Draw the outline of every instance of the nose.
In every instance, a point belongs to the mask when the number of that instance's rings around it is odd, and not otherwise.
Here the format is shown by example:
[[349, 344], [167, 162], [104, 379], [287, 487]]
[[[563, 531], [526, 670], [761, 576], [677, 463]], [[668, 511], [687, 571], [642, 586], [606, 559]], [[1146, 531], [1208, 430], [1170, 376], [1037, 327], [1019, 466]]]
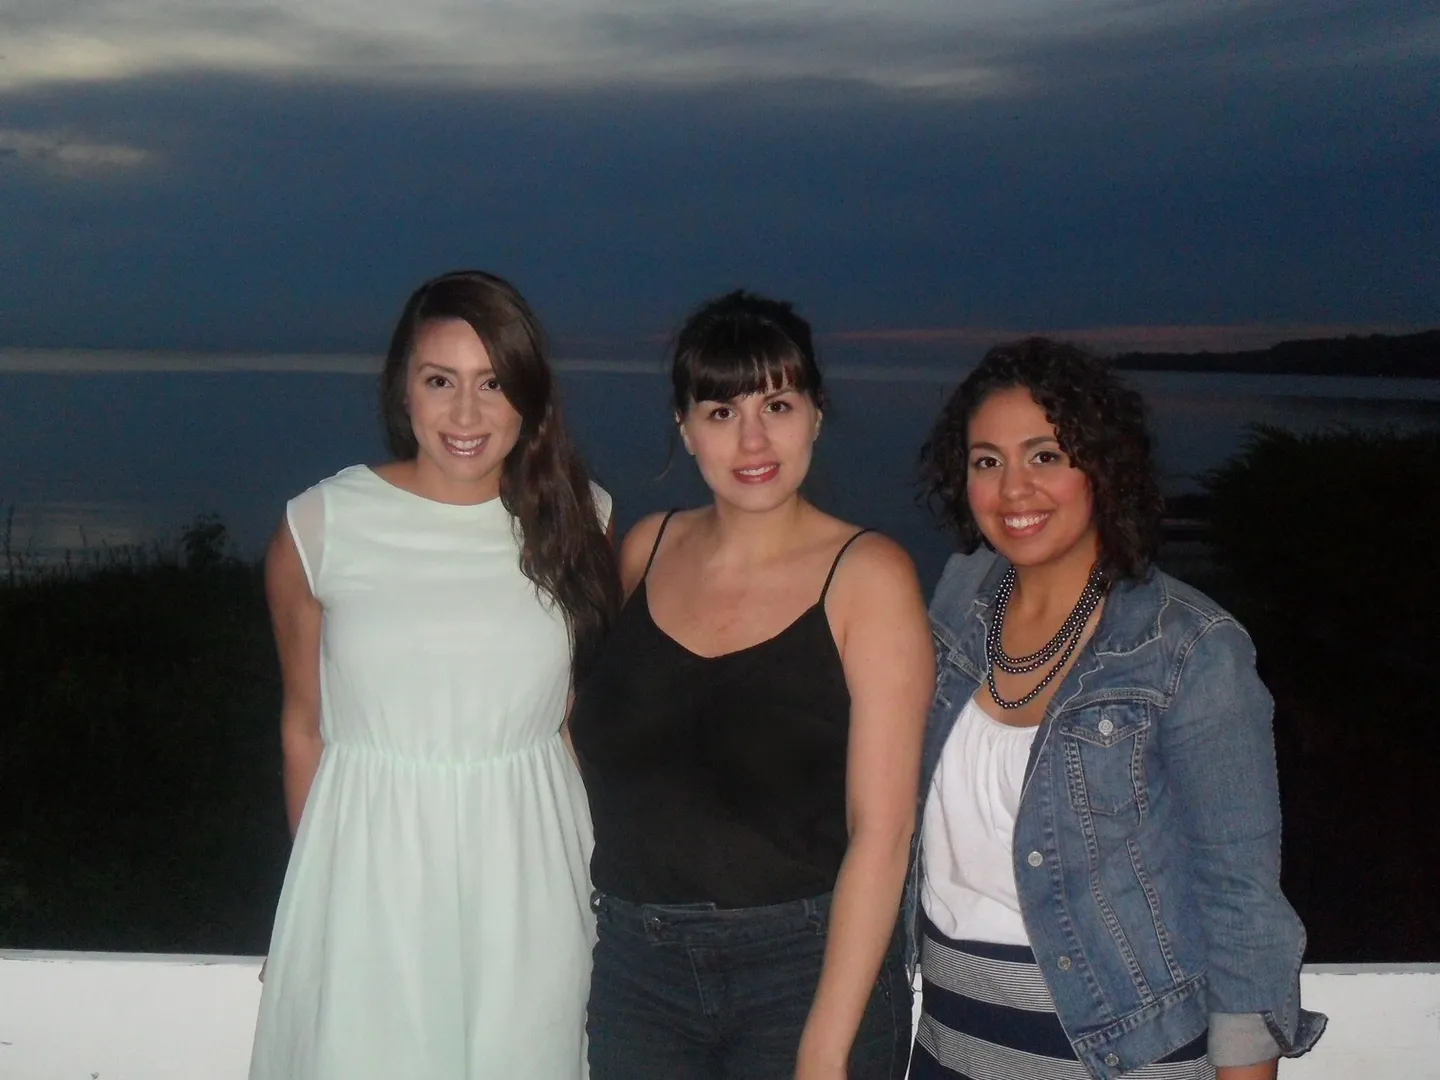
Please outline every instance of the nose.
[[1026, 496], [1030, 493], [1033, 485], [1029, 472], [1024, 463], [1006, 463], [1003, 467], [1001, 482], [1001, 496], [1008, 500], [1017, 500]]
[[452, 420], [458, 427], [466, 428], [479, 417], [480, 407], [475, 391], [463, 391], [455, 394], [452, 403]]
[[747, 415], [742, 413], [740, 420], [740, 441], [741, 449], [750, 452], [761, 450], [768, 444], [768, 433], [761, 415]]

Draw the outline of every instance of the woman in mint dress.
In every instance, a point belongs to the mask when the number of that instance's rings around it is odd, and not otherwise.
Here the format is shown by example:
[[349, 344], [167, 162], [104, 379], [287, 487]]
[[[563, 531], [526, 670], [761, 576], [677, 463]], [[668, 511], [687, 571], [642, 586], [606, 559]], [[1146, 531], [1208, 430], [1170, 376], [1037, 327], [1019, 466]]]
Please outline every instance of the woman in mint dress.
[[267, 558], [267, 585], [284, 678], [282, 722], [286, 801], [295, 841], [274, 927], [251, 1064], [251, 1080], [467, 1080], [503, 1076], [567, 1080], [584, 1076], [584, 1018], [593, 930], [587, 871], [592, 839], [586, 798], [563, 731], [574, 670], [582, 674], [618, 605], [618, 581], [609, 537], [610, 499], [589, 481], [562, 423], [538, 322], [516, 290], [492, 275], [466, 271], [435, 278], [411, 296], [395, 332], [382, 378], [382, 404], [394, 460], [378, 467], [351, 466], [292, 500]]

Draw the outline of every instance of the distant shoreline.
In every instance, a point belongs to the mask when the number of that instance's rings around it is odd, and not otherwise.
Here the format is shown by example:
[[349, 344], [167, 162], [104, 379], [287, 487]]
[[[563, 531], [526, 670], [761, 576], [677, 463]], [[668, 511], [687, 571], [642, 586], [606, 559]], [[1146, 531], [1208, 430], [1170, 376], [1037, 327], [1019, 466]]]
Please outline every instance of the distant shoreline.
[[1339, 338], [1283, 341], [1266, 349], [1218, 353], [1155, 353], [1127, 352], [1112, 358], [1118, 368], [1137, 371], [1247, 374], [1440, 379], [1440, 329], [1405, 335], [1370, 335]]
[[[1404, 335], [1355, 335], [1338, 338], [1287, 340], [1264, 349], [1218, 352], [1124, 352], [1113, 355], [1112, 362], [1125, 371], [1164, 373], [1440, 379], [1440, 328]], [[0, 347], [0, 375], [144, 374], [149, 373], [298, 373], [376, 376], [384, 357], [360, 353], [281, 353], [72, 348]], [[883, 359], [867, 357], [827, 364], [827, 377], [843, 381], [956, 383], [974, 366], [979, 354], [958, 363], [902, 353]], [[663, 376], [663, 367], [652, 360], [584, 358], [560, 355], [553, 358], [556, 369], [564, 373]]]

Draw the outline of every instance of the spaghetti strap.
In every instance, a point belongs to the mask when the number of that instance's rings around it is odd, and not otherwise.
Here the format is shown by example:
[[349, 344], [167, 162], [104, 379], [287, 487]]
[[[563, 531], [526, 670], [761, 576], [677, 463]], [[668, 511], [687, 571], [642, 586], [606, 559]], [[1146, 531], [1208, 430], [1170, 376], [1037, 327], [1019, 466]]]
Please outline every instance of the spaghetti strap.
[[670, 520], [678, 512], [677, 508], [667, 511], [661, 523], [641, 579], [643, 581], [647, 578], [657, 553], [662, 539]]
[[822, 589], [818, 603], [823, 605], [840, 562], [846, 552], [853, 543], [862, 536], [875, 530], [868, 528], [862, 528], [850, 537], [839, 550], [833, 562]]

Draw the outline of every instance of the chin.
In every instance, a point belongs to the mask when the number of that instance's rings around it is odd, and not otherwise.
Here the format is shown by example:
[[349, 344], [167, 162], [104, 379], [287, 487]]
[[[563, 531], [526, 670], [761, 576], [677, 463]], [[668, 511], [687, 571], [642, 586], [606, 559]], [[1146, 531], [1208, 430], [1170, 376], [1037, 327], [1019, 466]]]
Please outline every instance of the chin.
[[733, 486], [723, 492], [724, 500], [739, 509], [748, 512], [761, 513], [776, 509], [784, 505], [798, 494], [798, 488], [778, 488], [766, 485], [761, 488], [740, 487], [737, 491]]
[[[1051, 544], [1039, 545], [1014, 544], [1008, 541], [998, 544], [992, 541], [991, 546], [1018, 569], [1042, 567], [1066, 562], [1075, 558], [1082, 550], [1081, 544], [1077, 543], [1061, 546]], [[1094, 556], [1092, 552], [1088, 561], [1094, 562]]]

